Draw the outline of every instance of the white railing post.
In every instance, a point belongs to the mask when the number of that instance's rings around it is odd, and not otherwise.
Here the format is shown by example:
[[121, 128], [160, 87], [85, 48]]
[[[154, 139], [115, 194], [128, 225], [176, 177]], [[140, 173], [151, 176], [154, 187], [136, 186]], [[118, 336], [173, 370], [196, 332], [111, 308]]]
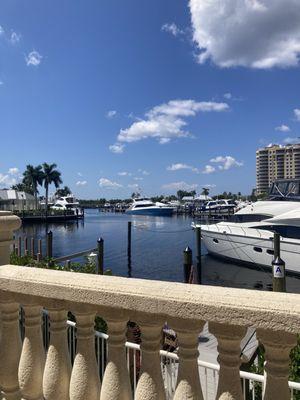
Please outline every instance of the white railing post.
[[1, 399], [8, 400], [20, 400], [20, 395], [18, 379], [18, 368], [21, 352], [21, 342], [19, 324], [19, 304], [12, 301], [7, 301], [1, 300], [0, 304], [1, 318], [2, 320], [0, 344], [0, 377]]
[[257, 335], [259, 340], [263, 345], [265, 349], [265, 355], [266, 365], [265, 363], [266, 380], [264, 390], [264, 400], [271, 400], [277, 398], [281, 400], [289, 400], [291, 396], [288, 384], [290, 357], [289, 358], [290, 352], [297, 342], [297, 338], [296, 335], [285, 332], [257, 329]]
[[99, 400], [100, 394], [100, 384], [99, 373], [96, 360], [95, 347], [95, 333], [94, 329], [95, 313], [76, 313], [77, 329], [77, 347], [70, 383], [70, 400]]
[[39, 305], [23, 305], [25, 317], [25, 333], [19, 367], [19, 383], [22, 395], [22, 400], [43, 400], [43, 395], [42, 384], [45, 361], [45, 353], [43, 343], [42, 331], [41, 327], [42, 321], [42, 309]]
[[21, 227], [21, 222], [20, 218], [7, 211], [0, 211], [0, 265], [9, 264], [11, 248], [13, 241], [13, 232]]
[[125, 347], [128, 316], [119, 311], [115, 312], [111, 311], [109, 315], [105, 319], [108, 325], [108, 332], [109, 336], [108, 341], [108, 359], [102, 383], [100, 400], [132, 400], [132, 394], [129, 375], [126, 363], [126, 349]]
[[141, 355], [142, 359], [141, 374], [137, 386], [135, 394], [135, 400], [165, 400], [165, 392], [160, 363], [160, 352], [163, 320], [157, 316], [145, 315], [136, 321], [141, 329]]
[[241, 362], [241, 352], [240, 343], [246, 332], [246, 328], [241, 326], [228, 325], [209, 322], [209, 331], [216, 336], [218, 343], [218, 353], [219, 351], [218, 361], [220, 365], [219, 384], [218, 383], [217, 399], [222, 400], [243, 400], [242, 386], [241, 385], [239, 370]]
[[43, 378], [43, 391], [45, 400], [69, 400], [69, 390], [71, 370], [71, 365], [67, 339], [67, 311], [60, 309], [49, 309], [50, 323], [50, 341], [46, 359], [46, 361]]
[[204, 322], [191, 321], [185, 320], [176, 320], [172, 323], [172, 327], [176, 332], [178, 338], [179, 350], [179, 366], [176, 391], [175, 390], [174, 400], [190, 399], [191, 400], [203, 400], [203, 398], [199, 376], [198, 363], [198, 358], [199, 354], [198, 349], [198, 337], [204, 326]]

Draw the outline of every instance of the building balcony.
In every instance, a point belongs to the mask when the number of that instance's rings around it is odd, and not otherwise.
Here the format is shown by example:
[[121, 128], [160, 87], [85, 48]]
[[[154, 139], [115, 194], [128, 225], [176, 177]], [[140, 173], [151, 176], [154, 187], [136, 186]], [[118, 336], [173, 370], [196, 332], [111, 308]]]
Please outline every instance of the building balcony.
[[[299, 295], [217, 287], [85, 274], [9, 265], [2, 265], [9, 257], [13, 229], [19, 226], [18, 218], [6, 213], [0, 219], [0, 305], [1, 315], [0, 368], [0, 383], [2, 399], [13, 400], [136, 400], [200, 400], [209, 398], [199, 374], [198, 336], [207, 322], [209, 331], [218, 341], [218, 366], [214, 367], [217, 375], [215, 399], [244, 399], [242, 380], [248, 378], [245, 372], [240, 371], [241, 359], [241, 341], [249, 327], [254, 328], [258, 339], [265, 349], [265, 376], [250, 374], [253, 380], [263, 382], [264, 400], [287, 400], [291, 398], [291, 390], [299, 389], [296, 383], [288, 383], [290, 350], [295, 346], [300, 324], [300, 308]], [[177, 334], [179, 350], [178, 355], [161, 353], [161, 334], [163, 325], [167, 323]], [[141, 331], [141, 346], [128, 345], [126, 334], [128, 320], [137, 322]], [[107, 335], [99, 335], [107, 345], [95, 345], [95, 316], [100, 316], [106, 321], [108, 329]], [[137, 361], [141, 363], [139, 374], [132, 374], [127, 348], [140, 351], [141, 356]], [[169, 369], [162, 369], [162, 356], [169, 361]], [[68, 312], [75, 316], [76, 322], [68, 323]], [[48, 317], [46, 331], [43, 316], [46, 309]], [[174, 387], [167, 386], [172, 378]], [[20, 325], [20, 310], [23, 318]], [[170, 368], [174, 365], [174, 375]]]

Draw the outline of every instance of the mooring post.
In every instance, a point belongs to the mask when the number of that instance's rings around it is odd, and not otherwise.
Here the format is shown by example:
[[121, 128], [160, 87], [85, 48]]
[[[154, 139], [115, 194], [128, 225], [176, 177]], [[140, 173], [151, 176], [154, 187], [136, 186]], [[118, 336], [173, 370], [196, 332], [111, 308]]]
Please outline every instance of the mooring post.
[[47, 237], [46, 250], [46, 256], [48, 259], [52, 258], [52, 251], [53, 239], [53, 235], [52, 231], [48, 231], [50, 232], [47, 232], [47, 236], [46, 239]]
[[71, 269], [71, 261], [70, 260], [66, 260], [65, 265], [65, 270], [70, 271]]
[[132, 222], [130, 221], [128, 221], [128, 244], [127, 251], [128, 259], [131, 258], [131, 240], [132, 226]]
[[33, 259], [35, 255], [35, 241], [34, 237], [31, 237], [31, 255]]
[[202, 283], [202, 266], [201, 247], [201, 227], [197, 227], [195, 228], [196, 238], [196, 258], [197, 276], [197, 283], [200, 284]]
[[192, 251], [188, 245], [185, 250], [183, 252], [183, 258], [184, 276], [184, 283], [188, 283], [189, 281], [191, 271], [192, 263]]
[[28, 239], [26, 235], [24, 238], [24, 255], [27, 256], [28, 254]]
[[103, 275], [104, 269], [104, 242], [103, 238], [99, 238], [97, 241], [97, 258], [96, 273], [99, 274]]
[[275, 232], [274, 235], [274, 258], [272, 262], [273, 276], [273, 291], [276, 292], [286, 292], [286, 288], [285, 267], [285, 263], [280, 257], [280, 236], [279, 234]]
[[38, 253], [41, 260], [42, 257], [42, 240], [40, 239], [38, 239]]
[[22, 255], [22, 239], [20, 235], [18, 238], [18, 246], [17, 255], [20, 256]]

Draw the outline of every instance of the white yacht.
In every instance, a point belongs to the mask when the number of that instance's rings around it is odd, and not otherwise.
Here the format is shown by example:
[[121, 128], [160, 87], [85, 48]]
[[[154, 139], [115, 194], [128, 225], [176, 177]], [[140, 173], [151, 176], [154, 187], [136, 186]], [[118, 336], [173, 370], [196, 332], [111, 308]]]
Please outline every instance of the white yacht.
[[143, 215], [158, 216], [171, 216], [173, 212], [173, 207], [167, 205], [163, 203], [156, 202], [156, 203], [153, 202], [147, 198], [135, 198], [137, 199], [133, 199], [133, 203], [132, 204], [126, 211], [127, 214]]
[[250, 264], [261, 265], [270, 267], [273, 259], [273, 236], [275, 231], [281, 235], [281, 258], [286, 262], [286, 270], [292, 272], [300, 274], [300, 180], [292, 179], [294, 180], [279, 180], [273, 183], [267, 200], [259, 201], [245, 207], [234, 214], [228, 220], [214, 224], [209, 225], [193, 224], [193, 226], [201, 226], [201, 233], [204, 244], [210, 254], [230, 260]]
[[73, 210], [75, 213], [77, 208], [78, 210], [79, 208], [79, 203], [76, 199], [74, 195], [70, 194], [72, 195], [62, 196], [57, 198], [54, 204], [51, 208], [51, 209], [58, 210]]
[[229, 199], [221, 199], [217, 200], [214, 200], [206, 202], [201, 208], [201, 211], [211, 211], [226, 212], [235, 210], [236, 206], [236, 204], [233, 200]]

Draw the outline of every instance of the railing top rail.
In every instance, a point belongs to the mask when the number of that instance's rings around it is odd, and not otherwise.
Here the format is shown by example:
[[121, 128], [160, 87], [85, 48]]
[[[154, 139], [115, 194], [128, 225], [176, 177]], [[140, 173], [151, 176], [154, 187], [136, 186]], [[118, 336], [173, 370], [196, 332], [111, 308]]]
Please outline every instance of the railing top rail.
[[94, 275], [8, 265], [0, 266], [0, 289], [4, 298], [5, 291], [20, 303], [25, 299], [38, 302], [46, 307], [61, 306], [70, 310], [92, 309], [99, 313], [115, 309], [129, 313], [133, 317], [135, 313], [144, 313], [150, 315], [161, 316], [167, 320], [174, 318], [209, 321], [225, 324], [229, 324], [296, 333], [300, 332], [300, 295], [296, 294], [279, 293], [200, 285], [188, 285], [179, 283]]
[[83, 256], [90, 253], [94, 251], [97, 251], [97, 248], [93, 248], [91, 249], [83, 250], [83, 251], [75, 253], [69, 255], [63, 256], [53, 259], [54, 262], [61, 262], [69, 260]]

